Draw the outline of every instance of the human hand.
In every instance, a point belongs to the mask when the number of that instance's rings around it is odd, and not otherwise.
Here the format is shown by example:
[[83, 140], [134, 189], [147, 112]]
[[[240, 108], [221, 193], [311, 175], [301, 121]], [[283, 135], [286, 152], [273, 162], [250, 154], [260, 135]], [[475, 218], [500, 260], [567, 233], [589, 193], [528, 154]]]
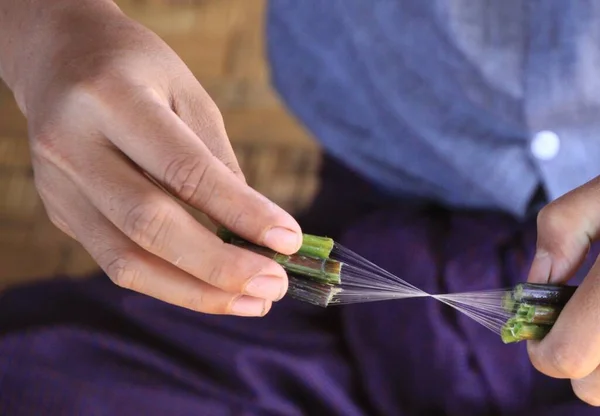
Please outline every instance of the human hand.
[[[597, 258], [595, 263], [576, 292], [564, 308], [549, 334], [540, 342], [528, 342], [528, 349], [532, 364], [540, 371], [550, 377], [570, 379], [575, 393], [584, 401], [592, 405], [600, 407], [600, 263]], [[534, 259], [528, 281], [536, 283], [563, 283], [570, 279], [581, 265], [590, 249], [590, 245], [600, 237], [600, 176], [558, 199], [544, 208], [538, 216], [538, 232], [537, 253]]]
[[249, 240], [286, 254], [294, 253], [301, 245], [300, 227], [291, 216], [246, 185], [227, 136], [219, 110], [182, 61], [158, 36], [125, 16], [110, 2], [82, 2], [80, 8], [73, 2], [67, 12], [54, 13], [53, 33], [47, 35], [46, 48], [36, 52], [35, 62], [41, 62], [14, 78], [13, 91], [28, 120], [35, 183], [52, 222], [67, 234], [79, 241], [117, 285], [184, 307], [207, 313], [261, 316], [287, 291], [287, 277], [283, 268], [270, 259], [224, 243], [201, 225], [165, 191], [199, 209], [215, 221]]

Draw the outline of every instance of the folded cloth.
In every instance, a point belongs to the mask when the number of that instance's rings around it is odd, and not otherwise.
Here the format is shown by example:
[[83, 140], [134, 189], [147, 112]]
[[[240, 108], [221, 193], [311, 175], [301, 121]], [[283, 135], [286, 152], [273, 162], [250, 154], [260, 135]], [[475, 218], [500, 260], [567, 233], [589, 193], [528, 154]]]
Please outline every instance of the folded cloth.
[[[32, 415], [344, 415], [591, 415], [597, 411], [574, 398], [568, 381], [551, 379], [536, 372], [529, 363], [524, 344], [504, 345], [497, 336], [475, 322], [433, 299], [422, 298], [333, 307], [324, 309], [287, 299], [277, 303], [266, 317], [260, 319], [205, 315], [178, 308], [114, 286], [105, 275], [98, 275], [86, 280], [59, 279], [13, 289], [0, 296], [0, 414], [9, 416]], [[523, 223], [503, 214], [484, 212], [457, 212], [429, 205], [391, 200], [336, 162], [328, 158], [322, 171], [323, 186], [311, 210], [300, 219], [306, 231], [330, 235], [349, 248], [429, 293], [458, 292], [506, 287], [525, 280], [535, 243], [535, 221]]]

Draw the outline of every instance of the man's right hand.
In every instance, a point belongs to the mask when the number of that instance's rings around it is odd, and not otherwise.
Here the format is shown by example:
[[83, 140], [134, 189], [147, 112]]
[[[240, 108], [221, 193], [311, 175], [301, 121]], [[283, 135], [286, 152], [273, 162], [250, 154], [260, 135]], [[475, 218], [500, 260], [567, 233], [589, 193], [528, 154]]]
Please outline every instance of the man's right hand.
[[[199, 209], [215, 221], [249, 240], [286, 254], [294, 253], [301, 245], [301, 231], [295, 220], [280, 208], [247, 186], [230, 145], [219, 110], [182, 61], [158, 36], [128, 18], [111, 2], [103, 0], [57, 0], [63, 7], [48, 6], [46, 1], [28, 1], [0, 0], [0, 27], [11, 17], [6, 11], [13, 7], [17, 16], [40, 16], [47, 20], [39, 26], [48, 32], [30, 36], [38, 43], [23, 48], [35, 54], [30, 68], [19, 67], [20, 53], [5, 43], [0, 50], [3, 73], [28, 121], [36, 185], [52, 222], [66, 233], [79, 241], [117, 285], [184, 307], [207, 313], [262, 317], [287, 291], [287, 276], [281, 266], [266, 258], [223, 243], [211, 232], [203, 227], [174, 200], [173, 196]], [[29, 33], [25, 26], [12, 24], [12, 40]], [[40, 13], [26, 14], [17, 7], [40, 7]]]

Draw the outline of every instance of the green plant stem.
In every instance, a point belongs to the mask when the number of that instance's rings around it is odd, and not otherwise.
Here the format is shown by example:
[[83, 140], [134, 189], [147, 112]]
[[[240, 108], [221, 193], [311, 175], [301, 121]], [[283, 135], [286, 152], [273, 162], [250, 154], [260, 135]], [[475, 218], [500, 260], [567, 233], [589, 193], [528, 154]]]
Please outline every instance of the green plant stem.
[[521, 303], [516, 312], [515, 318], [520, 321], [527, 323], [541, 324], [546, 325], [553, 325], [562, 310], [562, 306], [552, 305], [534, 305]]
[[226, 243], [229, 243], [232, 239], [237, 237], [237, 235], [227, 229], [223, 227], [219, 227], [216, 233], [218, 237]]
[[301, 247], [297, 254], [324, 259], [329, 259], [335, 244], [333, 239], [326, 237], [316, 236], [307, 234], [303, 234], [303, 242]]
[[319, 282], [333, 285], [341, 283], [341, 277], [342, 263], [334, 260], [309, 257], [297, 254], [289, 255], [285, 255], [274, 251], [264, 247], [255, 245], [244, 240], [236, 238], [231, 238], [230, 244], [243, 248], [272, 259], [285, 268], [288, 272], [307, 277]]
[[[303, 234], [303, 241], [300, 248], [296, 254], [321, 259], [329, 259], [330, 256], [335, 244], [334, 240], [330, 238], [307, 234]], [[221, 226], [217, 231], [217, 235], [225, 242], [229, 243], [233, 239], [243, 239], [234, 233]]]
[[540, 284], [522, 283], [524, 284], [519, 284], [514, 287], [512, 295], [516, 302], [520, 302], [534, 304], [559, 305], [565, 305], [578, 287], [572, 286], [568, 286], [545, 284]]
[[515, 312], [518, 305], [513, 296], [513, 292], [511, 291], [505, 294], [502, 299], [502, 306], [505, 311], [509, 313], [513, 313]]
[[532, 324], [518, 321], [517, 319], [509, 319], [505, 325], [501, 328], [501, 337], [503, 342], [507, 344], [527, 340], [541, 340], [547, 335], [551, 328], [551, 325], [544, 325]]

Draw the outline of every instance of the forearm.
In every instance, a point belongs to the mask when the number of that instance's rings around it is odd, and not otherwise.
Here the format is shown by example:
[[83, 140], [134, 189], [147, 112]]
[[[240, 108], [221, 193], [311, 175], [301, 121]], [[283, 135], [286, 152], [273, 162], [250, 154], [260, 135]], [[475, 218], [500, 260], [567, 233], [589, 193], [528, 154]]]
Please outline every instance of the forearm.
[[35, 78], [52, 67], [55, 55], [60, 49], [60, 44], [66, 42], [68, 38], [77, 35], [77, 25], [70, 22], [77, 22], [77, 16], [119, 11], [112, 0], [0, 0], [0, 76], [13, 92], [21, 108], [24, 109], [24, 96], [28, 85], [34, 82]]

